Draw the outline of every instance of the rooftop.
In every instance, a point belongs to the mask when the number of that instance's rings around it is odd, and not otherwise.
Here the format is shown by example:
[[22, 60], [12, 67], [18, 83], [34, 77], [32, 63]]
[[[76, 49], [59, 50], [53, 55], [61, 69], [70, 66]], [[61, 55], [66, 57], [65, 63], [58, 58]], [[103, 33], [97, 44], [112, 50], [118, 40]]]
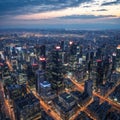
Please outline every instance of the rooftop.
[[51, 85], [48, 81], [44, 81], [40, 83], [41, 87], [50, 87]]
[[75, 98], [71, 96], [72, 95], [65, 92], [61, 94], [60, 93], [60, 97], [62, 97], [66, 102], [70, 103], [76, 100], [75, 99]]
[[15, 102], [16, 106], [21, 109], [25, 109], [23, 108], [30, 105], [32, 105], [36, 102], [39, 102], [39, 100], [31, 93], [27, 94], [25, 96], [21, 96], [21, 97], [16, 99]]

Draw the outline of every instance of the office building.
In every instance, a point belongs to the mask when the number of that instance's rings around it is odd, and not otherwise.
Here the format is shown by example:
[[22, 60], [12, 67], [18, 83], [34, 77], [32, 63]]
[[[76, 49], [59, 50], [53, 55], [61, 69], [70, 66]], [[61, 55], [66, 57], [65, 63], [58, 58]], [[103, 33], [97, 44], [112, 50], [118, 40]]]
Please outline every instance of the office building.
[[46, 47], [47, 46], [43, 45], [41, 46], [40, 47], [40, 58], [41, 56], [44, 57], [46, 56]]
[[93, 85], [93, 81], [91, 80], [87, 80], [86, 82], [85, 80], [84, 93], [85, 93], [89, 95], [91, 97], [92, 96], [92, 92], [93, 90], [92, 89]]
[[35, 87], [37, 92], [39, 93], [40, 91], [40, 82], [41, 84], [44, 80], [45, 82], [45, 72], [39, 69], [38, 69], [35, 74]]
[[120, 45], [117, 46], [116, 55], [116, 60], [117, 64], [116, 62], [117, 66], [116, 64], [116, 69], [119, 73], [120, 71]]
[[39, 93], [44, 96], [48, 94], [47, 93], [51, 92], [51, 84], [49, 82], [45, 81], [44, 81], [40, 83], [40, 89]]
[[59, 90], [63, 89], [63, 67], [61, 58], [60, 53], [61, 49], [60, 46], [56, 46], [52, 53], [52, 66], [51, 73], [52, 77], [51, 82], [52, 88], [58, 92]]
[[40, 57], [39, 59], [40, 61], [41, 69], [44, 70], [46, 69], [46, 58], [44, 57]]
[[60, 43], [60, 47], [61, 47], [63, 53], [65, 50], [65, 41], [63, 39]]
[[46, 101], [50, 101], [51, 100], [55, 97], [55, 93], [53, 92], [51, 88], [51, 84], [47, 81], [42, 81], [44, 82], [40, 82], [39, 85], [39, 93], [42, 98]]
[[70, 55], [76, 55], [77, 53], [77, 45], [72, 41], [69, 42], [70, 50]]
[[76, 112], [77, 108], [77, 106], [75, 98], [71, 96], [72, 95], [65, 92], [61, 94], [57, 97], [53, 99], [53, 102], [57, 112], [62, 118], [63, 120], [67, 120]]
[[103, 84], [103, 78], [104, 72], [103, 71], [103, 67], [102, 62], [103, 64], [102, 60], [97, 60], [97, 64], [96, 75], [97, 79], [96, 77], [96, 87], [98, 87]]
[[7, 91], [6, 90], [8, 98], [12, 100], [19, 98], [27, 93], [26, 86], [27, 85], [20, 85], [14, 84], [16, 85], [10, 85], [6, 87]]
[[41, 114], [40, 110], [41, 112], [40, 107], [40, 102], [32, 93], [28, 93], [30, 94], [27, 94], [23, 96], [21, 96], [21, 97], [14, 100], [15, 115], [17, 120], [29, 120], [33, 119], [37, 116], [38, 118], [38, 114], [40, 118]]

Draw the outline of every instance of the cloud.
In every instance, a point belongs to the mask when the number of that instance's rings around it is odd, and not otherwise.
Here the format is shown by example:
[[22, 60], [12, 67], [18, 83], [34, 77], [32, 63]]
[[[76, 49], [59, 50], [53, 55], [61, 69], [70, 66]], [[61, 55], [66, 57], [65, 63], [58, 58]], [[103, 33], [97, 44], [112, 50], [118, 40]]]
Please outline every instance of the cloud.
[[82, 26], [81, 24], [85, 25], [85, 27], [88, 23], [88, 25], [95, 24], [95, 25], [100, 24], [108, 24], [113, 26], [115, 24], [120, 24], [120, 13], [119, 4], [120, 0], [5, 0], [1, 0], [0, 3], [0, 26], [13, 27], [11, 26], [18, 27], [35, 27], [33, 26], [40, 27], [48, 27], [46, 26], [54, 27], [61, 26], [65, 27], [65, 25], [70, 28], [71, 27], [77, 28], [77, 26]]
[[101, 5], [104, 6], [113, 5], [120, 4], [120, 0], [114, 0], [116, 1], [109, 2], [105, 2]]
[[60, 17], [56, 18], [46, 19], [39, 19], [33, 20], [29, 19], [25, 20], [18, 19], [17, 22], [15, 19], [11, 19], [3, 20], [0, 24], [1, 25], [6, 25], [6, 26], [10, 24], [11, 25], [15, 25], [13, 24], [20, 25], [29, 25], [27, 24], [32, 25], [37, 25], [35, 24], [43, 25], [58, 24], [58, 25], [61, 24], [88, 24], [89, 22], [89, 24], [93, 23], [91, 24], [98, 23], [108, 23], [112, 24], [116, 23], [120, 23], [119, 20], [120, 22], [120, 18], [110, 15], [105, 16], [99, 15], [101, 16], [87, 15], [72, 15], [70, 16]]
[[95, 10], [98, 11], [107, 11], [107, 9], [98, 9], [100, 10]]
[[1, 0], [0, 3], [0, 15], [7, 14], [19, 14], [34, 13], [53, 10], [63, 9], [69, 7], [74, 7], [78, 6], [82, 3], [86, 2], [87, 1], [92, 1], [90, 0], [3, 0], [3, 1]]
[[72, 16], [67, 16], [61, 17], [59, 18], [66, 19], [91, 19], [104, 18], [116, 18], [116, 16], [112, 15], [101, 15], [97, 16], [93, 15], [70, 15]]

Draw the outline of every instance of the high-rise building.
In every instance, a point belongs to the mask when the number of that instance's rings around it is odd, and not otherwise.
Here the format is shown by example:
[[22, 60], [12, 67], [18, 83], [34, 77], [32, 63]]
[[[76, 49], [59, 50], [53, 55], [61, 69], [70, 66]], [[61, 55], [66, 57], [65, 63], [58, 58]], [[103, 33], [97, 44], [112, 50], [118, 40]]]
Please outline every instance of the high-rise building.
[[42, 71], [43, 70], [47, 69], [46, 68], [46, 58], [44, 57], [41, 57], [39, 58], [40, 62]]
[[16, 85], [11, 85], [7, 86], [7, 94], [10, 100], [11, 98], [12, 100], [20, 97], [23, 95], [25, 95], [27, 93], [26, 89], [26, 85], [25, 84], [21, 85], [15, 84]]
[[43, 44], [40, 48], [40, 56], [46, 57], [44, 56], [46, 56], [46, 46], [44, 45]]
[[92, 92], [93, 82], [92, 80], [88, 80], [86, 81], [85, 82], [84, 93], [89, 94], [87, 95], [92, 96]]
[[119, 73], [120, 71], [120, 45], [118, 45], [116, 53], [116, 60], [117, 64], [116, 69]]
[[62, 40], [60, 43], [60, 47], [61, 47], [63, 53], [65, 50], [65, 41]]
[[40, 103], [39, 99], [38, 99], [31, 93], [27, 94], [23, 96], [21, 96], [21, 97], [14, 100], [14, 106], [16, 113], [15, 111], [15, 116], [17, 120], [29, 120], [34, 119], [39, 116], [40, 118], [41, 114]]
[[74, 42], [70, 41], [69, 43], [70, 47], [70, 55], [76, 55], [77, 51], [77, 46]]
[[112, 56], [112, 71], [116, 70], [116, 53], [113, 53]]
[[59, 91], [61, 88], [62, 90], [63, 84], [63, 75], [62, 71], [63, 69], [62, 62], [60, 54], [60, 49], [61, 51], [60, 46], [56, 46], [52, 53], [52, 65], [51, 72], [52, 78], [51, 83], [52, 87], [54, 90]]
[[101, 48], [98, 48], [96, 53], [96, 57], [97, 59], [101, 59], [102, 53], [102, 52]]
[[109, 56], [107, 56], [103, 61], [104, 74], [105, 78], [106, 78], [108, 73], [110, 64], [109, 60]]
[[83, 54], [83, 46], [79, 46], [79, 54], [81, 58]]
[[45, 96], [47, 93], [51, 91], [51, 85], [48, 81], [44, 81], [38, 84], [40, 84], [40, 91], [41, 95]]
[[44, 81], [45, 79], [45, 75], [44, 71], [40, 70], [37, 70], [35, 74], [36, 79], [35, 80], [35, 84], [36, 90], [39, 94], [40, 88], [40, 83]]
[[102, 84], [103, 84], [103, 72], [104, 74], [103, 69], [102, 60], [98, 59], [100, 60], [97, 60], [97, 66], [96, 75], [97, 73], [96, 77], [97, 75], [96, 81], [96, 85], [97, 87]]

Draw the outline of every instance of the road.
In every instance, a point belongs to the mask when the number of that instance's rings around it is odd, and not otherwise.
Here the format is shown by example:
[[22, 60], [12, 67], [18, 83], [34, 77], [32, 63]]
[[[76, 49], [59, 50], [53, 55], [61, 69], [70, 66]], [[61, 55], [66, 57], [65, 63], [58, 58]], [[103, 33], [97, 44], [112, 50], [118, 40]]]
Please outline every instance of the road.
[[96, 120], [95, 116], [92, 116], [88, 110], [87, 111], [87, 106], [91, 104], [93, 101], [93, 99], [91, 99], [86, 105], [77, 110], [77, 111], [72, 117], [70, 120], [75, 120], [78, 115], [81, 111], [84, 111], [91, 119]]
[[[116, 111], [117, 109], [120, 113], [120, 105], [116, 103], [113, 101], [112, 101], [109, 99], [105, 97], [100, 95], [96, 92], [93, 92], [93, 95], [99, 97], [102, 101], [106, 101], [110, 104], [115, 108], [116, 108]], [[79, 91], [84, 91], [84, 86], [83, 86], [75, 81], [76, 80], [71, 79], [71, 81], [75, 84]]]
[[[61, 120], [61, 117], [52, 109], [51, 108], [48, 104], [47, 104], [34, 92], [32, 93], [40, 100], [40, 104], [42, 107], [46, 112], [47, 113], [54, 119], [57, 120]], [[50, 112], [48, 112], [49, 109]]]
[[9, 60], [6, 60], [6, 62], [11, 72], [12, 70], [13, 72], [13, 68]]
[[108, 91], [108, 92], [105, 96], [106, 99], [115, 89], [119, 84], [120, 86], [120, 80], [112, 89]]
[[[41, 106], [45, 111], [47, 113], [54, 119], [57, 120], [62, 120], [60, 116], [61, 115], [59, 115], [52, 109], [51, 109], [50, 105], [49, 105], [43, 101], [43, 99], [34, 91], [32, 91], [32, 92], [35, 96], [37, 98], [40, 100], [40, 106], [41, 104], [40, 108]], [[29, 92], [31, 92], [30, 89], [28, 87], [27, 90]], [[50, 112], [48, 112], [49, 109]]]
[[[54, 119], [57, 120], [61, 120], [60, 114], [59, 116], [52, 108], [51, 110], [51, 108], [47, 103], [46, 104], [42, 98], [41, 100], [41, 97], [34, 91], [32, 91], [35, 96], [40, 100], [40, 104], [41, 106], [46, 112], [47, 113]], [[120, 111], [120, 105], [119, 105], [116, 103], [107, 98], [108, 97], [110, 93], [112, 93], [113, 90], [114, 92], [115, 87], [119, 85], [117, 84], [113, 89], [108, 92], [108, 94], [104, 97], [95, 92], [93, 92], [93, 95], [99, 97], [102, 101], [106, 101], [110, 104], [115, 108]], [[81, 108], [74, 114], [70, 120], [74, 120], [81, 111], [84, 111], [88, 116], [94, 120], [96, 120], [95, 116], [91, 116], [90, 112], [87, 108], [88, 105], [91, 104], [91, 100], [88, 104]], [[75, 80], [71, 79], [71, 81], [75, 84], [79, 91], [84, 91], [84, 85], [82, 86], [79, 82], [78, 84]], [[9, 60], [6, 61], [6, 62], [8, 65], [10, 70], [12, 71], [13, 69], [11, 65]], [[9, 109], [7, 110], [10, 112], [11, 112]], [[8, 107], [9, 105], [10, 104], [7, 105]], [[47, 111], [50, 110], [50, 112]], [[7, 102], [5, 103], [7, 104]]]
[[4, 97], [4, 91], [3, 86], [1, 80], [0, 82], [0, 99], [3, 104], [3, 109], [2, 110], [6, 113], [6, 117], [11, 118], [11, 112], [7, 101]]
[[[37, 98], [40, 100], [40, 104], [41, 106], [46, 112], [47, 113], [54, 119], [57, 120], [61, 120], [60, 114], [59, 116], [52, 108], [51, 110], [51, 107], [47, 104], [46, 104], [36, 92], [32, 90], [32, 94], [33, 93], [36, 97]], [[10, 70], [13, 71], [12, 65], [11, 64], [9, 60], [7, 60], [6, 63], [7, 63]], [[28, 87], [27, 91], [30, 92], [31, 92], [31, 91]], [[6, 100], [6, 103], [9, 107], [9, 104]], [[12, 115], [14, 119], [13, 112], [12, 114]], [[10, 108], [9, 111], [11, 112]], [[47, 111], [50, 110], [50, 112]], [[13, 118], [12, 120], [14, 120]], [[28, 85], [28, 84], [27, 83], [27, 85]]]

